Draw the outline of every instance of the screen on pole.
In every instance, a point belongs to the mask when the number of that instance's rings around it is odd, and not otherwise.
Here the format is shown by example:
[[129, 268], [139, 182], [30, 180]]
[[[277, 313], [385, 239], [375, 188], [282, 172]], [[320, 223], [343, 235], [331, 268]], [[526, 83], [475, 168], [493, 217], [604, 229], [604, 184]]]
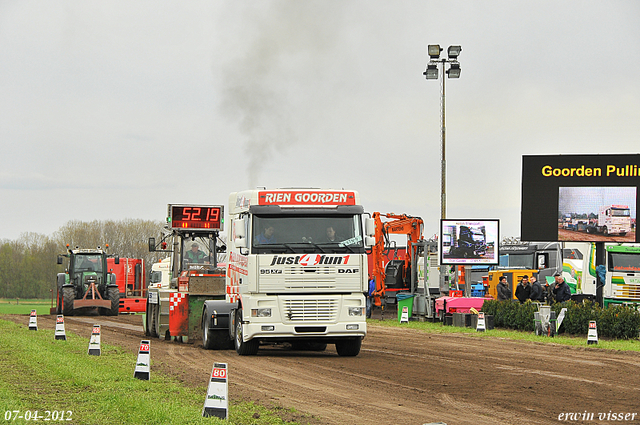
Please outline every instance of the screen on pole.
[[499, 261], [498, 254], [499, 232], [499, 220], [469, 220], [441, 219], [439, 253], [440, 251], [440, 264], [447, 265], [497, 265]]
[[636, 222], [638, 202], [638, 184], [640, 180], [640, 155], [540, 155], [538, 156], [523, 156], [521, 216], [521, 240], [526, 241], [570, 241], [637, 242], [636, 233]]

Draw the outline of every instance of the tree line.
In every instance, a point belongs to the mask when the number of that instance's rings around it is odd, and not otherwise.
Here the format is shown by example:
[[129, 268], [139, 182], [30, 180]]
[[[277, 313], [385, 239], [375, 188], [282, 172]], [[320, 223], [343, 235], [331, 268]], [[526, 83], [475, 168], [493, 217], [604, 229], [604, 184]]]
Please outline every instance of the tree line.
[[108, 252], [124, 258], [139, 258], [144, 260], [147, 273], [153, 263], [159, 260], [158, 253], [148, 252], [148, 238], [159, 236], [164, 225], [163, 221], [153, 221], [137, 219], [127, 219], [119, 221], [104, 221], [96, 220], [89, 222], [73, 220], [66, 223], [51, 236], [34, 233], [23, 233], [17, 240], [0, 240], [0, 298], [50, 298], [53, 290], [55, 296], [57, 274], [64, 271], [65, 264], [57, 265], [57, 255], [66, 253], [67, 245], [71, 248], [93, 248], [109, 246]]

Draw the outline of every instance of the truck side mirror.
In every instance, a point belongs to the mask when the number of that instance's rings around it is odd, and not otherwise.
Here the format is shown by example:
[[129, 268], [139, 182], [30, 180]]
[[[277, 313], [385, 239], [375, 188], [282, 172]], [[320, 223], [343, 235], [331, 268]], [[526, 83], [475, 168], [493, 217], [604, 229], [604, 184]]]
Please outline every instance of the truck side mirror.
[[368, 218], [365, 218], [365, 235], [368, 236], [375, 236], [375, 221], [371, 218], [366, 217]]
[[371, 247], [375, 245], [375, 238], [371, 236], [366, 236], [365, 239], [365, 246], [367, 247]]
[[234, 242], [237, 248], [247, 248], [247, 242], [245, 228], [245, 219], [238, 219], [234, 221], [233, 226]]
[[149, 252], [154, 252], [156, 251], [156, 247], [155, 238], [149, 238], [148, 242]]
[[63, 260], [62, 256], [58, 255], [57, 260], [57, 264], [63, 264]]

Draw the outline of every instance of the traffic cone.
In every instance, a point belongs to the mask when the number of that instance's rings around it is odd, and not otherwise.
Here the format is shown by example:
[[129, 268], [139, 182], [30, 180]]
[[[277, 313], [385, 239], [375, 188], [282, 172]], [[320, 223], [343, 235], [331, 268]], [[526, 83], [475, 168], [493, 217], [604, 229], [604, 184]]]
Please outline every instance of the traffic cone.
[[66, 336], [64, 324], [64, 316], [62, 315], [57, 315], [56, 321], [55, 334], [55, 340], [66, 340]]
[[485, 319], [484, 312], [478, 312], [477, 326], [476, 329], [477, 332], [484, 332], [486, 329], [485, 323]]
[[101, 329], [99, 324], [93, 325], [91, 337], [89, 344], [88, 353], [89, 355], [93, 355], [100, 356], [101, 352], [100, 341]]
[[36, 331], [38, 330], [37, 323], [37, 313], [35, 309], [31, 310], [29, 322], [29, 330], [33, 330]]
[[138, 356], [134, 373], [134, 377], [143, 380], [150, 380], [150, 340], [142, 340], [140, 344]]
[[598, 340], [597, 329], [596, 321], [590, 321], [589, 324], [588, 336], [588, 340], [587, 341], [588, 345], [594, 344], [598, 344]]
[[207, 417], [213, 416], [223, 419], [227, 419], [228, 415], [228, 393], [227, 370], [227, 363], [214, 363], [207, 392], [207, 396], [203, 407], [202, 416]]

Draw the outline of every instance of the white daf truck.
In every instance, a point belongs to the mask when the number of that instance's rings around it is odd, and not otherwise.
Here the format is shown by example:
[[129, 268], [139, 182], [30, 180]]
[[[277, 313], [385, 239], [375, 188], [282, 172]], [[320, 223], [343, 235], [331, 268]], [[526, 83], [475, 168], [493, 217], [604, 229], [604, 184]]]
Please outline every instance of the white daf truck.
[[[276, 190], [250, 190], [230, 194], [228, 208], [230, 233], [227, 244], [228, 259], [226, 273], [227, 296], [225, 301], [215, 300], [205, 301], [203, 316], [203, 339], [226, 337], [220, 330], [226, 327], [239, 355], [255, 355], [261, 344], [285, 342], [298, 347], [315, 350], [324, 350], [327, 344], [334, 344], [339, 356], [355, 356], [359, 354], [362, 341], [366, 334], [366, 307], [365, 294], [368, 288], [368, 269], [365, 248], [374, 245], [374, 220], [366, 217], [357, 192], [348, 190], [280, 189]], [[213, 346], [225, 345], [220, 343], [209, 343]]]

